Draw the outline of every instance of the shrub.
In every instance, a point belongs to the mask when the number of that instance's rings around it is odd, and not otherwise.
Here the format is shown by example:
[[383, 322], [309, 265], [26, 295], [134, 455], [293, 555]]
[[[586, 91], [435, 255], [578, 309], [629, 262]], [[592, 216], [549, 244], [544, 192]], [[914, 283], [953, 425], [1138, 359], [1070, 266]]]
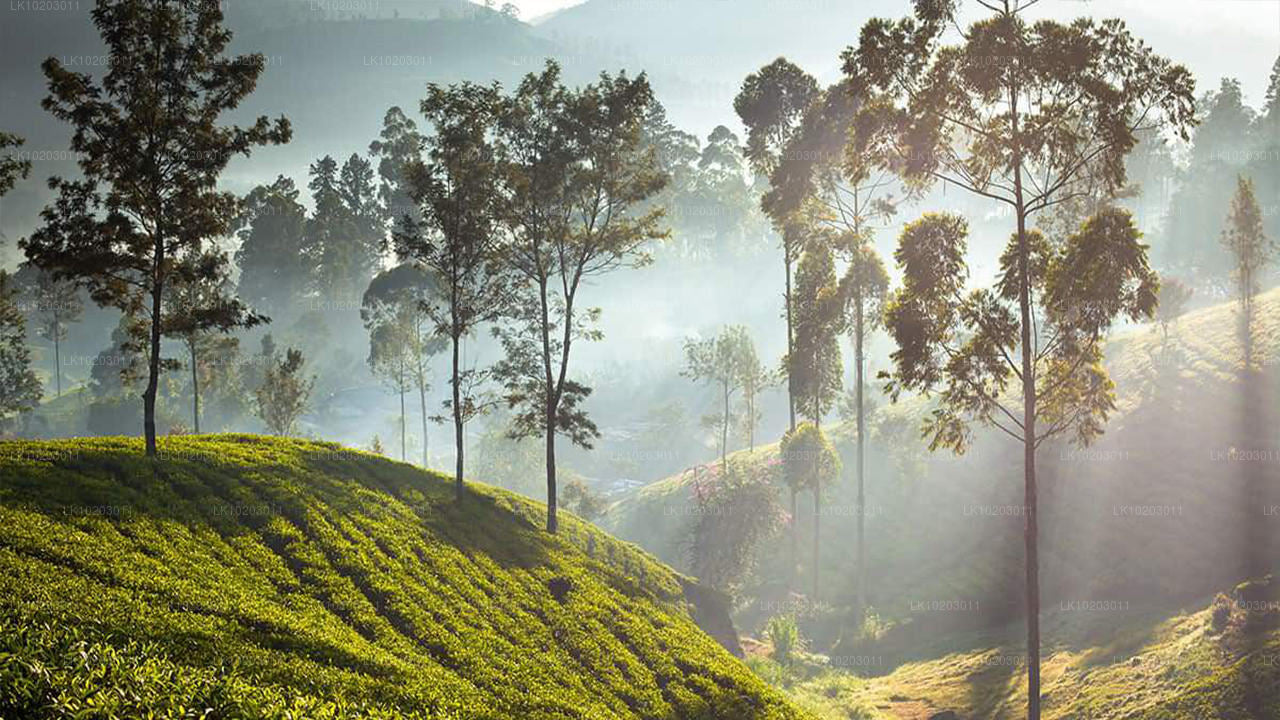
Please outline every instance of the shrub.
[[1226, 629], [1231, 617], [1234, 603], [1228, 596], [1223, 593], [1219, 593], [1213, 602], [1211, 614], [1211, 628], [1214, 633], [1221, 633]]
[[773, 648], [772, 653], [773, 659], [782, 664], [790, 664], [795, 653], [803, 649], [803, 641], [794, 617], [790, 615], [779, 615], [771, 618], [767, 623], [765, 633]]

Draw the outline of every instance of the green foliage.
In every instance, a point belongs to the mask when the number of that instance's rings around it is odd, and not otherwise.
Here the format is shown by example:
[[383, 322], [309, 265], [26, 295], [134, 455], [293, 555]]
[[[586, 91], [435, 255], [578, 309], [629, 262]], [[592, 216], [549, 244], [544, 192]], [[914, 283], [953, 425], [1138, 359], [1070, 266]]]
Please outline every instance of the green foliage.
[[43, 392], [41, 384], [31, 367], [30, 352], [26, 343], [26, 321], [14, 301], [16, 289], [12, 288], [10, 276], [0, 269], [0, 432], [6, 431], [16, 415], [30, 410], [38, 405]]
[[803, 650], [803, 640], [794, 617], [790, 615], [779, 615], [770, 618], [765, 627], [765, 635], [772, 646], [772, 656], [776, 661], [785, 665], [790, 664], [795, 653]]
[[[542, 507], [502, 491], [471, 484], [465, 504], [455, 504], [449, 479], [330, 444], [236, 436], [161, 438], [158, 461], [139, 458], [140, 441], [119, 439], [0, 444], [0, 715], [7, 717], [156, 717], [565, 719], [570, 718], [805, 718], [694, 625], [680, 577], [645, 554], [571, 517], [557, 537], [537, 530]], [[571, 588], [558, 602], [548, 588], [559, 578]]]
[[600, 433], [583, 406], [592, 389], [568, 373], [573, 342], [599, 339], [599, 308], [579, 308], [579, 292], [584, 282], [626, 266], [637, 267], [650, 262], [649, 245], [668, 236], [661, 225], [664, 209], [642, 207], [665, 187], [669, 180], [645, 142], [644, 121], [655, 100], [647, 77], [602, 74], [596, 82], [576, 90], [562, 86], [560, 67], [551, 60], [541, 74], [528, 74], [505, 104], [497, 130], [497, 141], [503, 161], [504, 216], [512, 241], [502, 249], [503, 265], [516, 275], [519, 292], [508, 312], [508, 323], [500, 332], [506, 358], [495, 367], [495, 374], [505, 389], [508, 406], [515, 411], [512, 426], [514, 436], [546, 438], [548, 501], [547, 529], [556, 531], [555, 438], [558, 433], [587, 449]]
[[1259, 290], [1259, 276], [1262, 269], [1272, 261], [1277, 249], [1275, 242], [1265, 236], [1262, 224], [1262, 215], [1254, 194], [1253, 181], [1240, 175], [1237, 179], [1237, 186], [1221, 241], [1232, 257], [1232, 275], [1237, 288], [1237, 295], [1241, 310], [1240, 325], [1241, 344], [1245, 349], [1246, 368], [1252, 364], [1254, 304], [1253, 298]]
[[371, 163], [357, 154], [353, 154], [339, 167], [335, 159], [327, 155], [314, 162], [309, 169], [314, 212], [307, 221], [305, 237], [301, 250], [308, 263], [311, 288], [323, 297], [352, 302], [359, 296], [377, 270], [385, 233], [383, 209], [378, 203]]
[[1107, 330], [1119, 315], [1138, 320], [1154, 314], [1158, 279], [1147, 263], [1144, 245], [1127, 211], [1108, 207], [1084, 223], [1080, 230], [1058, 245], [1036, 230], [1028, 232], [1028, 284], [1041, 306], [1028, 310], [1038, 322], [1032, 348], [1023, 349], [1018, 304], [1021, 293], [1019, 244], [1015, 234], [1001, 260], [1002, 274], [994, 289], [968, 289], [965, 262], [967, 222], [951, 214], [928, 214], [904, 228], [895, 257], [903, 271], [903, 288], [893, 295], [886, 310], [886, 323], [898, 346], [891, 356], [896, 367], [888, 385], [895, 398], [904, 390], [929, 392], [941, 387], [940, 404], [923, 426], [932, 450], [944, 447], [962, 453], [971, 442], [970, 418], [995, 427], [1020, 440], [1023, 436], [1021, 421], [1007, 401], [1026, 397], [1018, 354], [1027, 351], [1034, 376], [1039, 429], [1032, 440], [1037, 444], [1060, 434], [1084, 446], [1097, 437], [1114, 406], [1114, 387], [1101, 363], [1101, 346]]
[[[741, 389], [745, 393], [750, 385], [752, 392], [758, 387], [761, 369], [749, 331], [745, 326], [737, 325], [724, 327], [716, 337], [699, 340], [687, 339], [684, 346], [686, 358], [685, 367], [681, 374], [695, 381], [702, 381], [714, 384], [717, 388], [722, 409], [716, 416], [720, 435], [720, 454], [723, 465], [727, 456], [728, 434], [732, 419], [731, 397]], [[749, 401], [748, 412], [754, 412], [754, 394]]]
[[836, 278], [833, 254], [824, 233], [816, 233], [808, 242], [798, 264], [792, 307], [794, 334], [793, 346], [786, 358], [785, 365], [798, 409], [814, 423], [819, 423], [834, 406], [842, 387], [843, 369], [838, 339], [843, 326], [844, 303]]
[[307, 223], [306, 208], [298, 202], [300, 192], [292, 179], [279, 175], [272, 184], [255, 186], [241, 201], [240, 211], [233, 225], [241, 241], [234, 258], [240, 272], [237, 293], [254, 307], [267, 310], [279, 319], [290, 303], [295, 303], [309, 291], [310, 262], [303, 250], [306, 241]]
[[785, 513], [779, 502], [777, 489], [770, 474], [741, 461], [716, 467], [705, 466], [700, 474], [695, 471], [691, 498], [696, 506], [688, 533], [692, 570], [697, 577], [714, 587], [735, 592], [753, 567], [758, 548], [781, 530], [785, 520]]
[[299, 417], [306, 411], [315, 382], [314, 376], [308, 380], [303, 373], [304, 358], [301, 351], [289, 347], [283, 358], [277, 359], [273, 354], [265, 358], [268, 363], [261, 386], [255, 391], [257, 413], [269, 430], [276, 435], [282, 436], [291, 434]]
[[574, 478], [565, 484], [563, 496], [565, 507], [583, 519], [589, 521], [594, 521], [603, 514], [607, 506], [607, 501], [599, 494], [592, 491], [582, 479]]
[[431, 84], [419, 108], [435, 130], [423, 143], [428, 159], [405, 158], [403, 189], [415, 204], [414, 213], [402, 216], [394, 236], [397, 257], [438, 279], [438, 290], [430, 302], [420, 304], [437, 334], [451, 343], [450, 383], [451, 396], [444, 405], [451, 412], [455, 433], [455, 483], [461, 496], [464, 471], [464, 425], [493, 405], [482, 388], [491, 373], [464, 366], [459, 344], [483, 324], [498, 320], [507, 309], [510, 275], [501, 261], [501, 167], [493, 136], [505, 108], [498, 87], [463, 83], [446, 87]]
[[147, 454], [155, 454], [156, 428], [155, 416], [160, 372], [175, 365], [159, 356], [164, 325], [175, 315], [222, 330], [245, 323], [246, 311], [234, 298], [223, 298], [219, 312], [192, 315], [183, 307], [165, 307], [167, 286], [218, 280], [226, 276], [227, 256], [211, 248], [210, 242], [229, 231], [237, 214], [237, 197], [217, 189], [219, 176], [235, 155], [248, 155], [256, 146], [288, 142], [292, 130], [283, 116], [273, 123], [263, 116], [247, 127], [219, 125], [221, 116], [234, 109], [253, 91], [266, 63], [262, 55], [224, 56], [231, 39], [219, 4], [163, 0], [104, 0], [95, 4], [92, 19], [112, 57], [131, 59], [112, 63], [100, 79], [70, 69], [54, 56], [42, 64], [50, 92], [42, 105], [55, 117], [73, 126], [71, 149], [78, 159], [80, 179], [51, 178], [49, 185], [58, 197], [41, 214], [43, 225], [21, 243], [28, 258], [35, 265], [87, 288], [98, 305], [116, 307], [129, 316], [147, 321], [131, 327], [144, 333], [134, 339], [148, 348], [147, 386], [143, 394]]
[[[0, 198], [10, 191], [19, 179], [27, 178], [31, 168], [31, 160], [15, 158], [7, 154], [0, 157]], [[0, 150], [20, 147], [25, 143], [22, 138], [12, 134], [0, 131]]]
[[25, 285], [24, 292], [28, 299], [35, 320], [36, 334], [54, 346], [55, 384], [57, 396], [62, 396], [61, 342], [67, 339], [68, 325], [78, 321], [83, 313], [83, 301], [81, 291], [74, 283], [58, 278], [53, 274], [30, 265], [19, 268], [14, 281], [19, 285]]
[[782, 477], [787, 486], [796, 489], [807, 489], [819, 492], [838, 479], [841, 468], [841, 461], [833, 446], [819, 427], [806, 421], [784, 435], [779, 449]]

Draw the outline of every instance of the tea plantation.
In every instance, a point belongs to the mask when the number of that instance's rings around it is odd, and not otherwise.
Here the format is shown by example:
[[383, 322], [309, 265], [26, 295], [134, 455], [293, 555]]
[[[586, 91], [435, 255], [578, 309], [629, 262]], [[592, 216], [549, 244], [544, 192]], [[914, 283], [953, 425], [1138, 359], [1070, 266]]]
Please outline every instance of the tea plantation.
[[114, 438], [45, 442], [0, 442], [0, 718], [591, 718], [805, 718], [695, 625], [682, 578], [641, 551], [566, 514], [558, 537], [540, 531], [542, 507], [487, 486], [471, 485], [460, 505], [447, 478], [331, 444], [241, 436], [162, 438], [159, 460], [147, 460], [139, 440]]

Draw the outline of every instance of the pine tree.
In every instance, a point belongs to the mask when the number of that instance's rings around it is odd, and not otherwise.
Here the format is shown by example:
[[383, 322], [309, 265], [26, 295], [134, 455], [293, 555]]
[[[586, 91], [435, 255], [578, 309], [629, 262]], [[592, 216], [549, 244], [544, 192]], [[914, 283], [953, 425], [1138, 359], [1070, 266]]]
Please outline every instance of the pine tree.
[[216, 188], [219, 176], [234, 155], [247, 155], [258, 145], [287, 142], [291, 134], [288, 120], [260, 118], [250, 127], [225, 126], [217, 122], [222, 114], [236, 108], [253, 90], [266, 64], [262, 55], [224, 56], [232, 34], [224, 27], [221, 4], [183, 0], [99, 0], [92, 12], [93, 20], [107, 46], [112, 61], [102, 79], [68, 69], [58, 58], [50, 58], [42, 65], [50, 90], [43, 107], [73, 127], [71, 150], [78, 155], [81, 180], [51, 179], [50, 186], [58, 198], [42, 212], [43, 226], [22, 243], [30, 262], [87, 288], [95, 302], [116, 307], [129, 316], [146, 318], [147, 385], [143, 395], [146, 454], [156, 456], [156, 403], [161, 372], [175, 364], [161, 357], [166, 289], [177, 277], [216, 276], [223, 270], [204, 253], [212, 239], [227, 233], [237, 213], [237, 198]]

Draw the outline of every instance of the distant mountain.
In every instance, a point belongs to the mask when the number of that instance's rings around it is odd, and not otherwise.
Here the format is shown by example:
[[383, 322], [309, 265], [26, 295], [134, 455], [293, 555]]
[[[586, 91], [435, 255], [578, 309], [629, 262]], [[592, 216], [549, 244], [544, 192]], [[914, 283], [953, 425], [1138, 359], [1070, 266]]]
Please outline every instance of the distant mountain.
[[649, 71], [662, 98], [672, 109], [675, 122], [706, 133], [717, 123], [736, 123], [731, 103], [746, 75], [779, 56], [788, 57], [828, 83], [839, 73], [839, 52], [856, 41], [859, 30], [867, 19], [878, 16], [898, 17], [909, 11], [908, 4], [886, 0], [835, 2], [828, 0], [740, 0], [730, 3], [719, 0], [591, 0], [559, 12], [536, 24], [536, 31], [562, 47], [616, 58], [629, 66]]
[[[294, 140], [285, 147], [263, 149], [247, 161], [234, 161], [223, 179], [229, 190], [244, 191], [281, 173], [301, 179], [309, 162], [326, 153], [339, 157], [365, 151], [380, 129], [384, 113], [397, 104], [413, 116], [428, 82], [501, 81], [510, 85], [529, 72], [540, 69], [546, 58], [566, 55], [551, 41], [535, 34], [529, 26], [463, 0], [383, 1], [369, 4], [377, 13], [321, 13], [307, 9], [329, 5], [289, 0], [267, 0], [258, 4], [229, 0], [226, 20], [235, 33], [231, 49], [235, 53], [262, 52], [268, 63], [257, 89], [229, 119], [243, 122], [262, 114], [288, 117], [294, 126]], [[80, 11], [57, 13], [6, 13], [0, 25], [0, 129], [25, 137], [23, 153], [33, 161], [32, 177], [3, 199], [0, 224], [12, 260], [14, 241], [31, 230], [48, 195], [43, 183], [50, 175], [74, 173], [74, 159], [68, 153], [69, 128], [39, 107], [48, 90], [39, 66], [50, 55], [89, 74], [101, 75], [108, 61], [89, 14], [89, 2]], [[604, 64], [578, 55], [580, 62], [566, 63], [566, 78], [573, 82], [590, 81]], [[340, 7], [358, 8], [358, 1]]]

